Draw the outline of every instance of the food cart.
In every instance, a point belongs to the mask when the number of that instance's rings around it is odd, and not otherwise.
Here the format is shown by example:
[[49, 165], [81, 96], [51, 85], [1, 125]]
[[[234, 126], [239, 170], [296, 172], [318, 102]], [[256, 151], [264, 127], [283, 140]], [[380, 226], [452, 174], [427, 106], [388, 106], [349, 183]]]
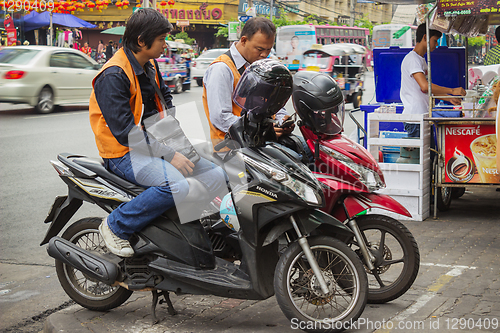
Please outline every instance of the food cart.
[[[475, 96], [470, 91], [461, 110], [454, 110], [453, 106], [443, 107], [436, 100], [447, 96], [433, 96], [429, 86], [429, 113], [424, 116], [423, 123], [435, 125], [436, 141], [436, 155], [433, 159], [434, 164], [428, 163], [429, 148], [422, 149], [427, 152], [416, 157], [418, 166], [414, 162], [386, 161], [382, 148], [413, 147], [397, 137], [382, 136], [402, 131], [402, 124], [393, 122], [386, 123], [387, 119], [404, 119], [395, 114], [372, 116], [373, 124], [369, 119], [373, 112], [388, 112], [376, 110], [382, 106], [394, 107], [395, 111], [390, 112], [399, 113], [403, 111], [402, 105], [394, 104], [399, 102], [400, 64], [405, 54], [411, 50], [397, 48], [374, 49], [375, 62], [379, 61], [375, 68], [376, 95], [378, 103], [371, 105], [362, 105], [360, 110], [365, 112], [365, 128], [368, 132], [365, 138], [368, 149], [374, 148], [372, 154], [387, 167], [387, 173], [396, 175], [409, 170], [418, 175], [417, 179], [431, 179], [431, 192], [427, 193], [429, 187], [423, 183], [414, 191], [400, 181], [388, 182], [388, 190], [401, 193], [402, 200], [409, 200], [418, 195], [418, 206], [421, 211], [426, 211], [425, 202], [429, 203], [429, 196], [433, 195], [434, 217], [441, 211], [448, 209], [452, 197], [456, 198], [465, 192], [465, 187], [500, 187], [500, 183], [497, 179], [498, 171], [491, 167], [495, 157], [489, 156], [476, 160], [478, 155], [492, 155], [486, 151], [479, 152], [479, 146], [491, 147], [494, 145], [495, 119], [491, 113], [489, 118], [484, 118], [485, 109], [475, 106], [484, 96]], [[461, 49], [455, 48], [439, 47], [433, 53], [427, 52], [428, 72], [428, 81], [447, 87], [467, 86], [467, 47]], [[465, 13], [472, 13], [473, 18], [484, 16], [475, 11], [500, 12], [497, 2], [492, 3], [489, 8], [485, 0]], [[436, 14], [436, 10], [432, 9], [426, 17], [427, 28], [436, 29], [436, 25], [447, 26]], [[468, 32], [479, 33], [479, 29], [472, 29], [474, 25], [469, 24], [466, 30], [461, 26], [466, 20], [457, 16], [456, 25], [449, 25], [450, 31], [453, 26], [467, 36]], [[500, 19], [494, 19], [494, 14], [489, 13], [486, 17], [490, 20], [481, 19], [483, 23], [500, 24]], [[419, 1], [394, 0], [389, 2], [397, 4], [422, 3]], [[447, 0], [448, 7], [452, 4], [463, 4], [459, 1]], [[475, 128], [475, 137], [465, 138], [463, 134], [472, 135]], [[420, 141], [430, 140], [424, 136], [421, 132]], [[487, 142], [474, 141], [477, 137], [481, 137]], [[377, 131], [368, 131], [376, 123]], [[440, 64], [432, 69], [431, 77], [431, 63]], [[400, 163], [410, 163], [414, 165], [404, 166]], [[393, 153], [400, 157], [404, 157], [402, 153]], [[478, 171], [477, 164], [484, 169]], [[457, 117], [451, 117], [455, 111]], [[451, 81], [446, 80], [451, 76]], [[425, 219], [425, 214], [420, 215]]]
[[[483, 187], [500, 188], [500, 175], [496, 163], [496, 149], [497, 145], [495, 112], [488, 111], [488, 101], [492, 102], [490, 106], [496, 104], [492, 101], [492, 92], [477, 85], [474, 90], [469, 90], [460, 109], [443, 108], [436, 104], [436, 100], [447, 96], [432, 96], [431, 85], [432, 79], [429, 73], [429, 115], [423, 119], [437, 127], [437, 154], [434, 175], [434, 187], [435, 191], [445, 187], [455, 189], [460, 188]], [[500, 24], [499, 16], [500, 6], [496, 0], [484, 0], [479, 3], [443, 0], [439, 0], [436, 5], [426, 18], [427, 22], [427, 29], [439, 27], [443, 33], [452, 30], [468, 37], [486, 33], [488, 24]], [[493, 78], [483, 84], [492, 85], [496, 79]], [[437, 217], [436, 200], [434, 200], [434, 217]], [[428, 51], [428, 67], [431, 74], [431, 63]]]
[[307, 50], [303, 53], [304, 59], [303, 65], [299, 70], [317, 71], [325, 73], [331, 76], [337, 81], [347, 103], [353, 103], [355, 110], [361, 103], [363, 93], [364, 71], [364, 58], [366, 54], [366, 48], [357, 44], [345, 43], [326, 45], [314, 44], [311, 49]]

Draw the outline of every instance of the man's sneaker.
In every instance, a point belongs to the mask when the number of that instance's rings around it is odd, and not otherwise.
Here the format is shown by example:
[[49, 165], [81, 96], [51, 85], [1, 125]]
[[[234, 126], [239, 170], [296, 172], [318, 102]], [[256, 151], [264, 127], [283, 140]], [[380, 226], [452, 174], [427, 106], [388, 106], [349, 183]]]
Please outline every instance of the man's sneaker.
[[134, 254], [134, 252], [129, 242], [129, 241], [120, 238], [113, 233], [109, 227], [107, 221], [106, 217], [100, 225], [99, 230], [100, 234], [103, 238], [106, 246], [110, 252], [119, 256], [124, 257], [132, 257]]

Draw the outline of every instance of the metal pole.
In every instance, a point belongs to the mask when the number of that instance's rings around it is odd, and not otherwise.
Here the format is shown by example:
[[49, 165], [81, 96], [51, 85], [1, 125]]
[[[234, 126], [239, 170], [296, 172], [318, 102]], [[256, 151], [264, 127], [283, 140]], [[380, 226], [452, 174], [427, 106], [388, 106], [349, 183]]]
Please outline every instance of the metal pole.
[[427, 52], [428, 74], [428, 86], [429, 112], [429, 116], [432, 116], [432, 106], [433, 102], [432, 95], [432, 84], [431, 69], [430, 40], [429, 35], [430, 31], [429, 26], [430, 22], [429, 17], [432, 10], [425, 16], [426, 20], [426, 34]]
[[350, 26], [352, 27], [354, 26], [355, 16], [355, 0], [351, 0], [350, 3]]
[[469, 52], [468, 37], [465, 37], [464, 45], [465, 45], [465, 60], [465, 65], [466, 81], [464, 82], [468, 82], [468, 60]]
[[270, 19], [272, 22], [273, 16], [273, 0], [271, 0], [270, 5]]
[[49, 32], [49, 46], [53, 46], [53, 37], [52, 39], [53, 33], [53, 13], [54, 12], [50, 11], [50, 15]]
[[142, 7], [145, 8], [149, 8], [149, 0], [143, 0], [143, 4]]

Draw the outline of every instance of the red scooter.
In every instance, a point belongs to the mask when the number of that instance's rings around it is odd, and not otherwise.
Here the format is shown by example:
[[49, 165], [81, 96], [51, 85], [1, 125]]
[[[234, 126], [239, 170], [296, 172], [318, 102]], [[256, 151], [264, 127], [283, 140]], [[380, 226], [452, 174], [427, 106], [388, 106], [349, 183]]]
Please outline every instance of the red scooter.
[[329, 135], [315, 135], [308, 126], [302, 125], [300, 129], [310, 149], [315, 156], [316, 177], [323, 184], [326, 203], [323, 210], [344, 223], [354, 232], [355, 237], [350, 245], [360, 257], [368, 274], [369, 288], [368, 303], [383, 303], [396, 299], [407, 291], [413, 283], [418, 273], [420, 258], [418, 246], [411, 232], [400, 222], [388, 216], [376, 214], [365, 214], [371, 209], [375, 208], [389, 211], [410, 217], [412, 216], [401, 204], [388, 195], [380, 194], [373, 192], [385, 187], [383, 174], [376, 161], [365, 148], [341, 134]]
[[420, 257], [417, 243], [408, 229], [400, 222], [388, 216], [376, 214], [366, 214], [372, 209], [384, 210], [410, 217], [412, 216], [401, 204], [389, 196], [374, 192], [385, 187], [384, 177], [376, 161], [364, 147], [342, 135], [345, 111], [343, 95], [334, 80], [328, 75], [312, 72], [299, 72], [294, 76], [293, 99], [294, 108], [300, 118], [298, 124], [305, 140], [314, 157], [314, 167], [317, 179], [322, 183], [326, 202], [323, 210], [341, 221], [351, 229], [355, 236], [349, 243], [363, 262], [369, 278], [369, 290], [368, 303], [383, 303], [398, 298], [410, 288], [416, 278], [419, 268]]

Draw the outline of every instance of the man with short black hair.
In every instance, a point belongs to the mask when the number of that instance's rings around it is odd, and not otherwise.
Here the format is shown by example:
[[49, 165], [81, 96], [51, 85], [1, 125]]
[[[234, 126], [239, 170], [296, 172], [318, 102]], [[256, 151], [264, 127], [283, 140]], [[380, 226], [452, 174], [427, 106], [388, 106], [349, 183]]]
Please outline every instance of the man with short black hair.
[[[239, 41], [231, 46], [229, 51], [214, 60], [205, 73], [203, 80], [203, 103], [205, 112], [209, 123], [212, 142], [214, 146], [223, 140], [225, 135], [230, 127], [240, 116], [241, 112], [241, 108], [232, 101], [232, 94], [242, 74], [247, 66], [258, 60], [267, 58], [273, 46], [276, 33], [276, 29], [271, 20], [261, 17], [256, 17], [247, 21], [241, 32], [241, 37]], [[276, 115], [276, 120], [280, 123], [289, 117], [283, 108]], [[275, 127], [275, 131], [278, 136], [285, 133], [291, 133], [293, 126], [286, 128]]]
[[[500, 44], [497, 44], [495, 47], [491, 48], [485, 56], [484, 61], [484, 65], [487, 65], [500, 64]], [[495, 35], [496, 37], [497, 43], [500, 43], [500, 26], [498, 26], [495, 31]]]
[[[427, 45], [426, 24], [424, 23], [418, 26], [416, 34], [416, 44], [414, 49], [406, 55], [401, 65], [401, 84], [400, 97], [404, 107], [403, 114], [424, 114], [428, 112], [429, 101], [428, 96], [428, 80], [427, 82], [428, 67], [424, 56], [427, 52]], [[454, 95], [454, 96], [465, 95], [465, 91], [462, 87], [452, 88], [446, 88], [432, 83], [432, 93], [437, 96]], [[438, 44], [438, 39], [441, 37], [442, 33], [436, 30], [429, 30], [430, 46], [430, 52], [434, 51]], [[420, 137], [420, 129], [418, 124], [406, 123], [405, 128], [409, 137]], [[450, 98], [449, 101], [456, 105], [461, 104], [461, 99], [457, 98]]]
[[146, 189], [131, 201], [122, 204], [109, 215], [100, 225], [99, 230], [109, 251], [123, 257], [132, 257], [134, 252], [128, 240], [133, 233], [139, 231], [166, 211], [185, 198], [189, 191], [189, 185], [185, 177], [192, 176], [205, 186], [210, 194], [214, 197], [226, 188], [225, 175], [223, 170], [212, 163], [202, 158], [195, 164], [172, 148], [160, 143], [146, 133], [143, 128], [143, 120], [156, 115], [163, 110], [162, 97], [167, 108], [173, 108], [172, 97], [159, 72], [158, 64], [154, 59], [162, 55], [166, 47], [165, 40], [172, 27], [168, 20], [156, 10], [147, 8], [138, 10], [129, 17], [123, 39], [123, 45], [105, 65], [93, 80], [93, 90], [90, 98], [89, 109], [90, 124], [95, 135], [97, 147], [107, 169], [119, 176]]

